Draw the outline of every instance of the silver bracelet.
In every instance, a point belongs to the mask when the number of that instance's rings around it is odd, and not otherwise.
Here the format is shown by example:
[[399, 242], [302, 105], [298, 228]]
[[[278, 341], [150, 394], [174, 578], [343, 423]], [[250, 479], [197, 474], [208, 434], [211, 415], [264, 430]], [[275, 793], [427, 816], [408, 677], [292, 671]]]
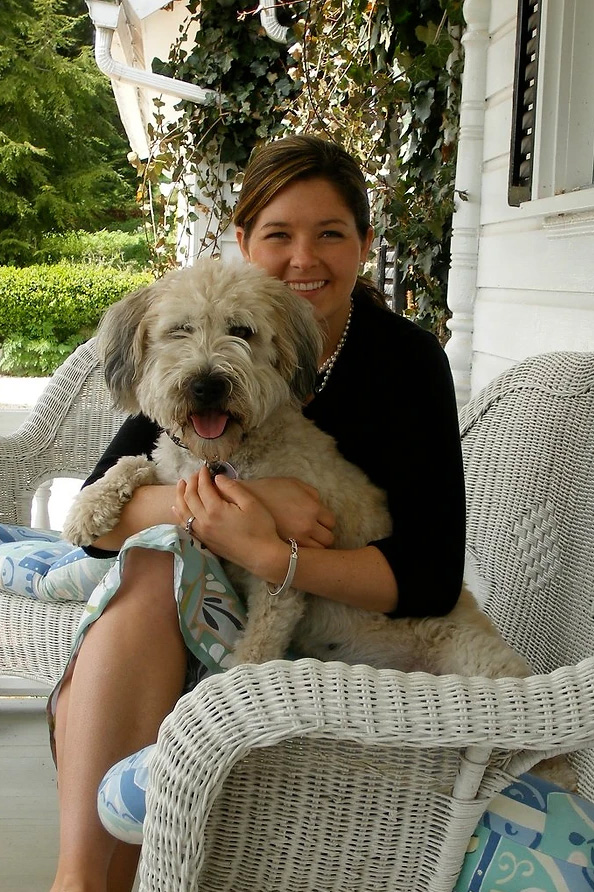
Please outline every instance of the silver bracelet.
[[268, 585], [267, 590], [270, 596], [279, 596], [285, 593], [290, 587], [294, 577], [296, 569], [298, 557], [298, 546], [296, 541], [292, 537], [288, 541], [291, 547], [291, 551], [287, 573], [285, 578], [278, 590], [272, 591]]

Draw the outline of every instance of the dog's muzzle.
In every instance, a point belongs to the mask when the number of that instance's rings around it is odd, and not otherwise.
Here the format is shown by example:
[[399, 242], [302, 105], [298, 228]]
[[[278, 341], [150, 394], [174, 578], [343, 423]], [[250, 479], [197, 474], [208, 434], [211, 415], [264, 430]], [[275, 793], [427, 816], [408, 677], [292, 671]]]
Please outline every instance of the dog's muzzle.
[[210, 374], [193, 379], [189, 386], [189, 389], [193, 410], [189, 417], [196, 433], [204, 439], [216, 439], [224, 434], [230, 419], [226, 404], [231, 391], [231, 386], [229, 380], [220, 374]]

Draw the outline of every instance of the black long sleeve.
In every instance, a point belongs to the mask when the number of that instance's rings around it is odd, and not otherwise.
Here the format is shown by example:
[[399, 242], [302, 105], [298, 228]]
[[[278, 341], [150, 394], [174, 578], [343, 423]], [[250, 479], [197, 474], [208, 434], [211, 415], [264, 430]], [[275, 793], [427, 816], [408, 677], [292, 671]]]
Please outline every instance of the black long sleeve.
[[443, 615], [453, 609], [460, 592], [464, 568], [465, 514], [464, 475], [454, 390], [447, 356], [434, 336], [411, 321], [363, 300], [357, 300], [349, 337], [324, 390], [306, 407], [305, 414], [334, 437], [343, 456], [363, 469], [374, 483], [386, 490], [393, 523], [392, 536], [374, 544], [382, 552], [395, 574], [399, 595], [395, 616]]

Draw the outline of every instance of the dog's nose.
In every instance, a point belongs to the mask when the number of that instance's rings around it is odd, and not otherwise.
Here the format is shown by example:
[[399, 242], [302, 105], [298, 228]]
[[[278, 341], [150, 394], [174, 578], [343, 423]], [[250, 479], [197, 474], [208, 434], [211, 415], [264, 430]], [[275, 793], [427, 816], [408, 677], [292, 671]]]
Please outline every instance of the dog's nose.
[[228, 380], [224, 377], [220, 375], [208, 375], [193, 380], [190, 385], [190, 389], [193, 396], [200, 405], [207, 406], [212, 406], [219, 405], [229, 396], [230, 388]]

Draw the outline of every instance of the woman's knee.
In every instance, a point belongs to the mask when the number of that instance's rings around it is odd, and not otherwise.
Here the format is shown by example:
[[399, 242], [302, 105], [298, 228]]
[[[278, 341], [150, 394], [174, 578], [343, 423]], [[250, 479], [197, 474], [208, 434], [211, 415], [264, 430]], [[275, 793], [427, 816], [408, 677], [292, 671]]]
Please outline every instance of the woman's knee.
[[109, 606], [114, 605], [118, 602], [136, 605], [144, 611], [148, 609], [177, 616], [177, 604], [174, 596], [173, 577], [173, 557], [171, 553], [148, 549], [132, 548], [127, 552], [118, 593]]

